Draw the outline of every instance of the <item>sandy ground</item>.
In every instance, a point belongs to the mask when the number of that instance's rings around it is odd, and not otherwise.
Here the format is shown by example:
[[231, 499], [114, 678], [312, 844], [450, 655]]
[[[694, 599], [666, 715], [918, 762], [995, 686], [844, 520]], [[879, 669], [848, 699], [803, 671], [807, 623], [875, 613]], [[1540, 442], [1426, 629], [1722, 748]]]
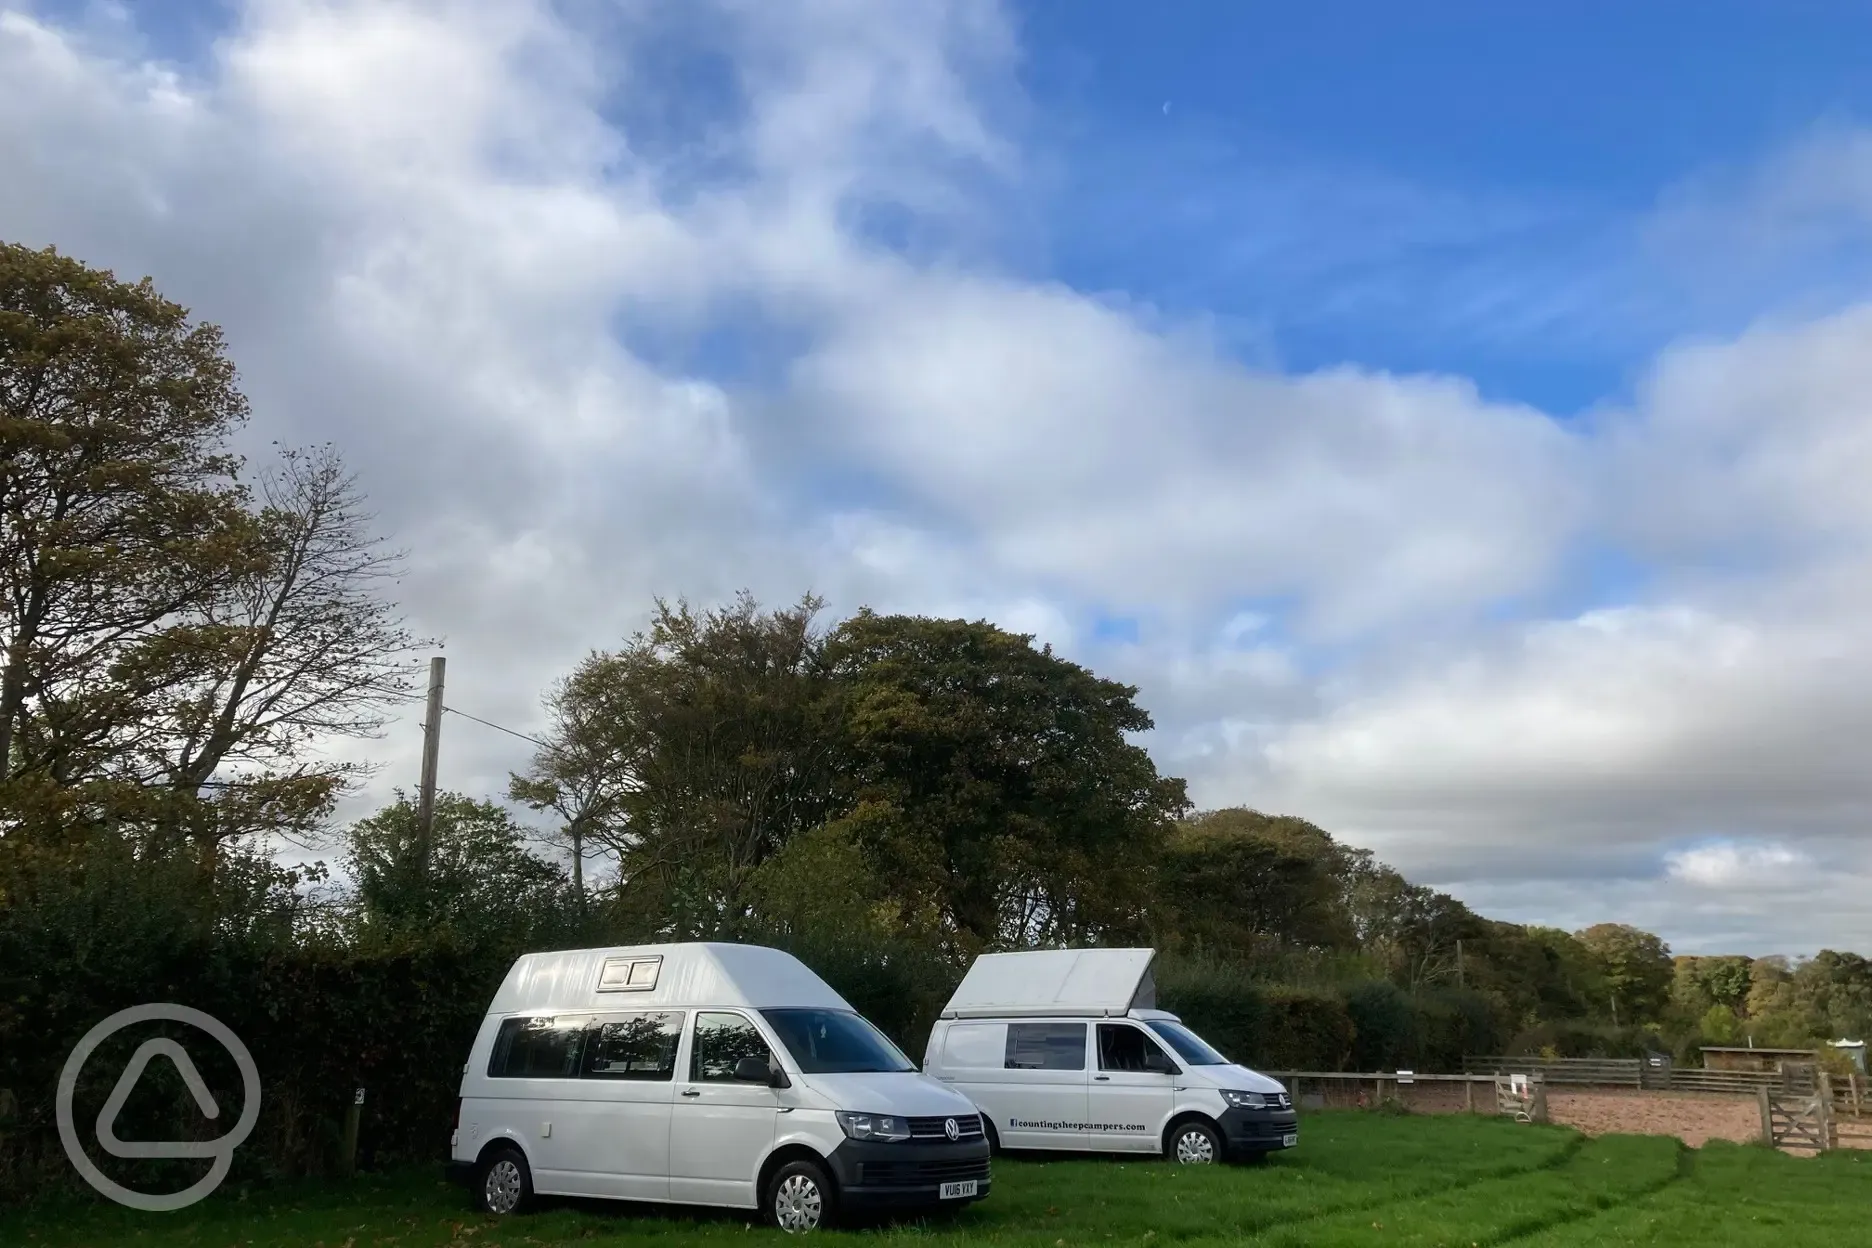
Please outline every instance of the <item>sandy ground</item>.
[[[1577, 1088], [1561, 1086], [1547, 1091], [1549, 1117], [1554, 1123], [1573, 1127], [1587, 1134], [1655, 1134], [1675, 1136], [1694, 1148], [1714, 1139], [1746, 1143], [1761, 1134], [1757, 1101], [1738, 1096], [1609, 1088]], [[1398, 1096], [1413, 1113], [1463, 1113], [1466, 1107], [1464, 1087], [1457, 1084], [1416, 1084], [1399, 1088], [1387, 1081], [1383, 1086], [1384, 1096]], [[1334, 1080], [1323, 1092], [1313, 1083], [1302, 1087], [1302, 1106], [1354, 1107], [1373, 1104], [1377, 1094], [1373, 1084]], [[1839, 1118], [1839, 1146], [1872, 1149], [1872, 1108], [1867, 1118], [1855, 1120], [1850, 1115]], [[1475, 1108], [1489, 1113], [1494, 1090], [1487, 1083], [1474, 1085]]]
[[1560, 1091], [1550, 1089], [1547, 1096], [1550, 1120], [1557, 1124], [1571, 1126], [1589, 1135], [1620, 1133], [1674, 1135], [1695, 1148], [1714, 1138], [1742, 1143], [1761, 1136], [1759, 1107], [1755, 1101], [1735, 1096], [1673, 1092], [1601, 1089]]

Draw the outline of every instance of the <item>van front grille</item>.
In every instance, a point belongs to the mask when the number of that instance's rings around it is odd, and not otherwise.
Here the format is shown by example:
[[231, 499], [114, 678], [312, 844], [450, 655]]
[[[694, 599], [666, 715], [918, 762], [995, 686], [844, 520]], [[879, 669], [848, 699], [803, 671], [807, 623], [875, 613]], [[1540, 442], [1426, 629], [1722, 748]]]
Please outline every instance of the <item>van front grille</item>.
[[[950, 1119], [946, 1117], [909, 1117], [908, 1122], [911, 1138], [918, 1140], [949, 1140], [946, 1124]], [[983, 1130], [980, 1115], [970, 1114], [954, 1115], [958, 1130], [956, 1142], [974, 1141], [983, 1137]]]
[[932, 1186], [942, 1183], [967, 1180], [987, 1181], [990, 1177], [990, 1162], [984, 1158], [930, 1161], [865, 1161], [858, 1165], [857, 1183], [864, 1185], [889, 1186]]

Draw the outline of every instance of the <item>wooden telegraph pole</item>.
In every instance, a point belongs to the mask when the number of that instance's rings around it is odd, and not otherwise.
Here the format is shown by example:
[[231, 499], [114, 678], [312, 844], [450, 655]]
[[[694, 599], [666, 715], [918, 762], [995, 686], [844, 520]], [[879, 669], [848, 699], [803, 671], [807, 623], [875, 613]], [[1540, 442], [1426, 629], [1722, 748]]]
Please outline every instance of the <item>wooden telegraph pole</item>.
[[445, 658], [438, 656], [430, 659], [429, 680], [418, 810], [418, 836], [417, 853], [419, 873], [426, 877], [431, 855], [435, 794], [439, 753], [439, 737], [443, 706]]

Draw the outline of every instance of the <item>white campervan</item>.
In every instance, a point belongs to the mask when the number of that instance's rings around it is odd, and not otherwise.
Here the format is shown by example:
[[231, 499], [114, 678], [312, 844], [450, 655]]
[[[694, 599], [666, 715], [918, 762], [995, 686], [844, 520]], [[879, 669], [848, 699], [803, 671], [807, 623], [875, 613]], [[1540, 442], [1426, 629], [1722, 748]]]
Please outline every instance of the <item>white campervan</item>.
[[1297, 1118], [1285, 1089], [1275, 1080], [1230, 1062], [1168, 1012], [1156, 1009], [1151, 949], [1096, 949], [991, 954], [978, 957], [938, 1019], [927, 1044], [924, 1071], [962, 1092], [982, 1111], [991, 1146], [1005, 1148], [1160, 1153], [1185, 1163], [1215, 1162], [1232, 1156], [1253, 1161], [1298, 1142]]
[[989, 1151], [978, 1115], [967, 1098], [919, 1072], [890, 1041], [795, 957], [775, 949], [733, 944], [676, 944], [531, 954], [516, 961], [493, 999], [463, 1070], [450, 1176], [470, 1183], [486, 1211], [508, 1214], [525, 1206], [535, 1193], [760, 1209], [785, 1231], [804, 1231], [832, 1222], [841, 1210], [966, 1204], [990, 1191]]

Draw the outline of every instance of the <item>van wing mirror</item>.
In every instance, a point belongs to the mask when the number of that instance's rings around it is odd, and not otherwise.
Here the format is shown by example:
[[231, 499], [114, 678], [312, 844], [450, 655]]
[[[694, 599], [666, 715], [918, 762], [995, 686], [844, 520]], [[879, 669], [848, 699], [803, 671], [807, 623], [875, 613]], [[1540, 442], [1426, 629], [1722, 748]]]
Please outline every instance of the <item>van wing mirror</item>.
[[738, 1059], [732, 1075], [736, 1081], [764, 1084], [773, 1088], [786, 1088], [790, 1086], [790, 1081], [783, 1068], [769, 1060], [750, 1055]]
[[1146, 1053], [1146, 1069], [1151, 1072], [1175, 1075], [1178, 1070], [1174, 1062], [1159, 1050], [1152, 1050]]

